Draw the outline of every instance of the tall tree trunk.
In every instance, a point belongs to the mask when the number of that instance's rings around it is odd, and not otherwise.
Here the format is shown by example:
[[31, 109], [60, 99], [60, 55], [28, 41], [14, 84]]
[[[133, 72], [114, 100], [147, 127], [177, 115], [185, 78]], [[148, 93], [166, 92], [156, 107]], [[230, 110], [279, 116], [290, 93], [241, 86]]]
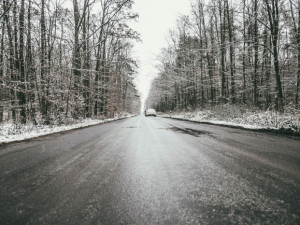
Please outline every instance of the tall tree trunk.
[[73, 60], [72, 64], [74, 79], [74, 89], [75, 99], [76, 103], [74, 109], [74, 113], [73, 117], [77, 118], [79, 113], [79, 106], [78, 99], [80, 95], [80, 80], [81, 74], [80, 69], [81, 65], [80, 56], [79, 34], [80, 26], [80, 15], [77, 0], [73, 0], [74, 18], [74, 39], [73, 56]]
[[264, 94], [265, 100], [265, 109], [270, 107], [271, 103], [271, 98], [270, 91], [271, 93], [270, 86], [270, 71], [271, 65], [270, 52], [267, 46], [269, 45], [268, 41], [269, 39], [269, 35], [267, 31], [267, 29], [266, 28], [263, 32], [263, 51], [262, 55], [264, 56], [263, 61], [261, 76], [265, 75], [264, 76], [265, 88]]
[[232, 29], [233, 17], [231, 21], [230, 17], [229, 6], [228, 0], [226, 0], [227, 15], [228, 27], [228, 32], [230, 48], [230, 66], [231, 84], [231, 102], [234, 103], [236, 102], [236, 93], [235, 88], [236, 90], [235, 83], [235, 71], [234, 54], [235, 54], [234, 51], [233, 34]]
[[243, 0], [243, 41], [244, 39], [243, 46], [243, 54], [242, 63], [243, 83], [242, 100], [243, 104], [247, 103], [246, 102], [246, 40], [246, 21], [245, 16], [246, 0]]
[[88, 8], [86, 13], [83, 18], [83, 29], [82, 33], [83, 43], [82, 47], [84, 56], [83, 68], [85, 72], [84, 71], [84, 76], [83, 80], [84, 90], [83, 94], [85, 106], [84, 109], [84, 115], [85, 117], [89, 117], [91, 116], [90, 109], [90, 74], [88, 70], [90, 66], [90, 54], [89, 43], [89, 39], [87, 38], [89, 35], [88, 30], [89, 32], [89, 25], [90, 9]]
[[297, 33], [297, 40], [298, 56], [298, 67], [296, 83], [296, 91], [295, 102], [296, 108], [299, 108], [299, 98], [300, 76], [300, 1], [298, 1], [298, 28], [296, 29]]
[[101, 20], [100, 28], [97, 46], [96, 59], [96, 65], [95, 69], [96, 73], [95, 80], [95, 88], [94, 93], [95, 97], [94, 102], [94, 115], [96, 115], [97, 116], [100, 112], [100, 104], [101, 106], [100, 99], [100, 92], [101, 94], [100, 87], [100, 83], [102, 86], [101, 77], [101, 73], [100, 68], [102, 63], [101, 59], [102, 60], [103, 39], [105, 26], [106, 22], [107, 4], [106, 6], [107, 2], [105, 1], [104, 0], [103, 10]]
[[12, 96], [11, 96], [13, 104], [12, 104], [14, 108], [13, 115], [14, 120], [19, 122], [19, 107], [20, 107], [17, 96], [18, 96], [18, 90], [19, 88], [17, 84], [16, 86], [16, 82], [17, 82], [20, 80], [18, 72], [19, 70], [19, 66], [18, 47], [18, 35], [17, 16], [17, 1], [14, 1], [13, 10], [13, 23], [14, 47], [13, 60], [14, 58], [14, 69], [12, 72], [14, 79], [13, 77], [13, 81], [16, 81], [14, 85], [13, 84], [14, 88], [12, 91]]
[[211, 17], [211, 29], [210, 33], [211, 43], [211, 57], [211, 84], [212, 100], [215, 105], [216, 101], [216, 85], [214, 81], [215, 79], [215, 72], [216, 64], [215, 57], [217, 53], [216, 54], [215, 47], [215, 38], [213, 17]]
[[[214, 102], [213, 91], [213, 69], [211, 63], [210, 51], [208, 45], [208, 38], [206, 32], [207, 34], [205, 20], [203, 8], [203, 5], [200, 1], [199, 4], [199, 16], [203, 17], [202, 18], [203, 29], [203, 33], [205, 41], [206, 55], [208, 70], [209, 79], [210, 87], [210, 99], [212, 103]], [[208, 97], [209, 99], [209, 96]]]
[[253, 84], [253, 92], [254, 90], [253, 97], [255, 106], [258, 106], [259, 103], [258, 102], [258, 65], [258, 28], [257, 18], [258, 10], [258, 4], [257, 0], [255, 0], [254, 3], [254, 65]]
[[9, 66], [10, 82], [9, 87], [10, 85], [10, 94], [12, 113], [12, 120], [15, 121], [16, 119], [15, 101], [14, 96], [14, 88], [12, 84], [16, 79], [15, 76], [15, 52], [14, 48], [13, 39], [10, 21], [9, 17], [10, 11], [9, 13], [9, 8], [8, 4], [6, 0], [3, 0], [3, 7], [6, 12], [4, 16], [4, 20], [5, 20], [8, 38], [9, 46]]
[[46, 34], [45, 13], [45, 0], [41, 0], [41, 17], [40, 21], [41, 27], [41, 39], [40, 54], [41, 52], [40, 61], [41, 68], [40, 70], [41, 86], [39, 91], [38, 92], [40, 104], [40, 108], [43, 118], [44, 122], [47, 124], [49, 123], [48, 106], [47, 91], [48, 87], [46, 85], [46, 80], [49, 78], [46, 78], [46, 56], [47, 58], [46, 51]]
[[[15, 61], [14, 59], [16, 69], [19, 70], [19, 65], [18, 48], [18, 34], [17, 17], [17, 1], [14, 1], [13, 12], [13, 19], [14, 35], [14, 57]], [[17, 75], [16, 76], [17, 78]]]
[[100, 99], [100, 103], [98, 106], [98, 113], [99, 111], [101, 115], [105, 115], [105, 105], [106, 97], [105, 95], [106, 91], [106, 86], [105, 88], [106, 82], [106, 67], [106, 37], [105, 37], [103, 42], [101, 60], [101, 71], [100, 75], [101, 85], [100, 93], [101, 93]]
[[265, 0], [265, 1], [267, 8], [267, 13], [268, 13], [271, 32], [273, 50], [274, 64], [276, 82], [277, 94], [277, 108], [282, 114], [284, 111], [284, 107], [283, 94], [281, 80], [280, 73], [279, 60], [278, 47], [278, 42], [279, 36], [278, 38], [279, 32], [279, 17], [278, 0], [271, 0], [271, 7], [268, 0]]
[[226, 80], [225, 75], [225, 38], [225, 23], [224, 25], [225, 19], [223, 20], [224, 17], [222, 17], [222, 2], [223, 1], [219, 0], [219, 7], [220, 25], [220, 30], [221, 41], [220, 45], [221, 51], [221, 100], [223, 103], [226, 102], [226, 88], [225, 84]]
[[27, 24], [27, 32], [26, 61], [27, 69], [26, 76], [25, 78], [28, 83], [29, 84], [25, 84], [26, 90], [27, 91], [28, 91], [27, 101], [30, 106], [29, 113], [30, 118], [33, 123], [36, 124], [35, 113], [35, 107], [33, 103], [35, 102], [35, 86], [34, 84], [36, 79], [35, 78], [35, 71], [32, 64], [33, 64], [32, 53], [32, 47], [31, 38], [32, 40], [31, 33], [31, 0], [28, 0], [28, 5]]
[[[1, 38], [0, 45], [0, 103], [3, 103], [6, 97], [6, 88], [3, 86], [5, 85], [4, 80], [4, 45], [5, 27], [5, 23], [3, 18], [2, 22], [1, 27], [2, 25], [0, 37]], [[4, 104], [1, 104], [0, 107], [0, 124], [3, 120], [4, 106]], [[3, 12], [5, 10], [4, 6], [3, 8]]]
[[21, 81], [20, 89], [18, 92], [18, 94], [20, 109], [21, 122], [24, 123], [26, 123], [26, 97], [25, 90], [26, 92], [25, 84], [26, 80], [25, 77], [25, 73], [24, 54], [24, 21], [25, 15], [24, 4], [24, 0], [21, 0], [21, 5], [19, 17], [19, 42], [20, 40], [19, 49], [19, 63], [20, 83]]
[[[81, 75], [80, 70], [80, 50], [79, 39], [80, 21], [80, 15], [79, 11], [78, 4], [77, 0], [73, 0], [74, 16], [74, 38], [73, 57], [73, 64], [72, 69], [73, 67], [74, 83], [74, 89], [77, 91], [79, 91], [79, 87], [80, 75]], [[75, 94], [78, 95], [78, 93]]]

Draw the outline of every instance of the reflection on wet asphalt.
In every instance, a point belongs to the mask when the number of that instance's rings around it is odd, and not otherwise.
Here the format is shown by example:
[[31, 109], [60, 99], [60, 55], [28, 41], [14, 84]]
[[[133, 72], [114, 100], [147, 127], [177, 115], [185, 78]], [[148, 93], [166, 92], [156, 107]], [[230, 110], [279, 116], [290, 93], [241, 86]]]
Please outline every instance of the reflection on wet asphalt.
[[61, 134], [56, 134], [31, 141], [0, 146], [0, 224], [300, 224], [300, 139], [236, 129], [181, 121], [163, 118], [140, 116]]

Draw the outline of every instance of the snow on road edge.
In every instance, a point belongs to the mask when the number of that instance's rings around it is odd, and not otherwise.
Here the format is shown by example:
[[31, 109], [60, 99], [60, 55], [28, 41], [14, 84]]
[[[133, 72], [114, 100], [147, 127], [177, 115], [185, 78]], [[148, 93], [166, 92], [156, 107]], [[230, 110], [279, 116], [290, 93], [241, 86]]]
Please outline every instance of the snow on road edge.
[[16, 141], [20, 141], [33, 138], [42, 136], [61, 132], [90, 126], [100, 124], [107, 122], [114, 121], [119, 119], [128, 118], [135, 115], [129, 114], [124, 116], [107, 119], [102, 120], [96, 119], [85, 119], [75, 123], [68, 125], [38, 125], [28, 124], [24, 125], [20, 124], [6, 123], [0, 125], [0, 144], [13, 142]]
[[190, 112], [174, 112], [167, 114], [162, 114], [159, 116], [165, 117], [186, 120], [196, 122], [211, 123], [209, 124], [222, 125], [236, 127], [255, 130], [267, 130], [280, 131], [283, 133], [296, 134], [300, 135], [300, 117], [298, 113], [296, 114], [286, 113], [281, 115], [278, 113], [271, 111], [259, 112], [247, 111], [240, 113], [235, 110], [235, 113], [225, 113], [224, 107], [222, 110], [201, 110]]

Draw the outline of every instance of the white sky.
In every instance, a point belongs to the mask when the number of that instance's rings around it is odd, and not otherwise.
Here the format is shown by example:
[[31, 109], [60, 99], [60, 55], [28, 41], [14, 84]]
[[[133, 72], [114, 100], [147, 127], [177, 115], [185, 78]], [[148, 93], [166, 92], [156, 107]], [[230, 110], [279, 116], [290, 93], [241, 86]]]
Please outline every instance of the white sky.
[[167, 47], [167, 43], [166, 39], [168, 35], [169, 30], [174, 28], [176, 25], [176, 21], [179, 15], [184, 15], [189, 14], [190, 8], [190, 0], [136, 0], [132, 10], [140, 15], [137, 23], [131, 25], [132, 28], [141, 34], [142, 42], [135, 45], [134, 50], [134, 56], [138, 61], [140, 67], [135, 82], [141, 95], [142, 105], [147, 97], [152, 80], [157, 74], [157, 70], [154, 66], [158, 64], [156, 60], [162, 48]]

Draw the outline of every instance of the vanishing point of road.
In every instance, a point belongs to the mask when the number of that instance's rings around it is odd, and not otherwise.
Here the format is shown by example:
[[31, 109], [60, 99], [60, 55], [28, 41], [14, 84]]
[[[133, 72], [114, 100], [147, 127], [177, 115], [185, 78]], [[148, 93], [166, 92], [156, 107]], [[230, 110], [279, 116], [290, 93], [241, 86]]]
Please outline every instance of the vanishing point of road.
[[225, 127], [188, 122], [158, 117], [139, 116], [73, 131], [37, 138], [33, 140], [10, 144], [0, 146], [0, 224], [6, 224], [179, 224], [300, 224], [300, 137], [284, 136]]

